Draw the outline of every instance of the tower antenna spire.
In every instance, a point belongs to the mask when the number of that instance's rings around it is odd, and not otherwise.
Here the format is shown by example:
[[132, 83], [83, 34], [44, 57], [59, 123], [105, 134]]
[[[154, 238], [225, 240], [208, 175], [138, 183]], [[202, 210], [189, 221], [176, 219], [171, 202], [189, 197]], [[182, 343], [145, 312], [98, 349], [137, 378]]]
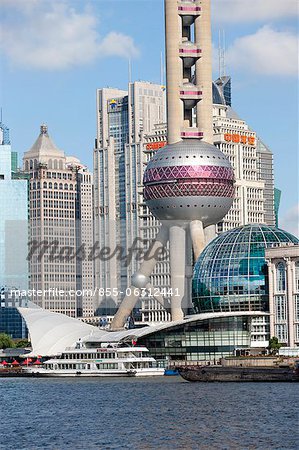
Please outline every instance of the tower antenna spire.
[[131, 58], [129, 58], [128, 61], [128, 80], [130, 84], [132, 81], [132, 69]]
[[219, 28], [218, 33], [218, 75], [220, 79], [221, 77], [221, 31]]
[[223, 64], [222, 68], [222, 72], [223, 76], [226, 76], [226, 43], [225, 30], [221, 30], [223, 31], [223, 42], [222, 59], [222, 64]]
[[219, 78], [220, 78], [226, 75], [225, 53], [225, 31], [219, 29], [218, 46], [218, 56], [219, 74]]

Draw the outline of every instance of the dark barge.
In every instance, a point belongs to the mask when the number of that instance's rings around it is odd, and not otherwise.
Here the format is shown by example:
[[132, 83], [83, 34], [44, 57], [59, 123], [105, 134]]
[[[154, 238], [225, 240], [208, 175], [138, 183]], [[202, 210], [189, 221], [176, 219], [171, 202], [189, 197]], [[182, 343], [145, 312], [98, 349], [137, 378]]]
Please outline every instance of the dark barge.
[[230, 366], [224, 366], [216, 365], [214, 366], [182, 366], [178, 368], [179, 373], [186, 381], [213, 382], [294, 382], [299, 381], [299, 367], [281, 366], [282, 367], [269, 366], [261, 367], [263, 366], [252, 367]]

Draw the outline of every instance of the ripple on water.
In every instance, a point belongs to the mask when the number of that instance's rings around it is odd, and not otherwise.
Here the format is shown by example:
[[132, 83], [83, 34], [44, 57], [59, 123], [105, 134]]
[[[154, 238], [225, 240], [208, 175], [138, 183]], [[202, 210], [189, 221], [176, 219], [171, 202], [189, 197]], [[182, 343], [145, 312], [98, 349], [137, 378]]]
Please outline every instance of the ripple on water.
[[184, 449], [222, 449], [279, 449], [292, 450], [298, 448], [298, 387], [293, 383], [215, 383], [209, 384], [184, 382], [178, 377], [152, 379], [1, 379], [0, 386], [1, 429], [0, 434], [0, 448], [5, 450], [16, 449], [60, 449], [107, 449], [111, 450]]

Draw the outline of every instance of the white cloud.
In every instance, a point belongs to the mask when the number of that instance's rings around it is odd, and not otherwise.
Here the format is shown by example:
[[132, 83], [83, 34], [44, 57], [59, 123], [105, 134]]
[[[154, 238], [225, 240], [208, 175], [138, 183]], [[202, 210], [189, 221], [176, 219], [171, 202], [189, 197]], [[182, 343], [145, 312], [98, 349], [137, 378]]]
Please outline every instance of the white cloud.
[[266, 25], [261, 28], [254, 34], [241, 37], [235, 40], [228, 49], [226, 54], [226, 58], [228, 66], [234, 68], [263, 75], [273, 75], [296, 76], [298, 72], [298, 40], [296, 35], [289, 31], [277, 31]]
[[279, 223], [279, 227], [286, 231], [287, 231], [293, 234], [298, 237], [299, 237], [299, 204], [298, 204], [289, 209], [281, 219]]
[[131, 37], [121, 33], [111, 32], [105, 37], [101, 38], [98, 32], [98, 23], [96, 18], [89, 9], [79, 12], [72, 7], [67, 1], [23, 0], [1, 0], [4, 12], [1, 33], [2, 51], [13, 65], [48, 70], [66, 69], [76, 66], [87, 64], [99, 58], [109, 56], [115, 56], [128, 58], [138, 56], [138, 51]]
[[138, 56], [138, 51], [134, 44], [133, 40], [130, 36], [126, 36], [120, 33], [114, 32], [110, 32], [103, 40], [100, 45], [99, 48], [100, 53], [104, 56], [120, 56], [129, 55], [132, 57]]
[[240, 23], [256, 21], [260, 22], [267, 21], [280, 20], [283, 18], [297, 17], [299, 12], [297, 0], [212, 0], [212, 5], [213, 17], [216, 22]]

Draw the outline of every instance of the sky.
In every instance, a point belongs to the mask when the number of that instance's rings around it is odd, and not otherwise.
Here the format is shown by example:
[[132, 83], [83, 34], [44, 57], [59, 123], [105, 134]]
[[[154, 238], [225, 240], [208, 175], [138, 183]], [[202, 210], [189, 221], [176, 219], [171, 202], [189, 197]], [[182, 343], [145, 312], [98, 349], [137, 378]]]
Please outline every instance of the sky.
[[[160, 81], [160, 56], [164, 49], [164, 29], [163, 0], [0, 0], [1, 18], [0, 53], [0, 104], [2, 108], [3, 122], [9, 127], [13, 150], [18, 151], [20, 156], [31, 147], [38, 135], [40, 124], [47, 123], [52, 140], [67, 154], [76, 156], [91, 169], [94, 141], [96, 134], [96, 89], [108, 86], [126, 89], [128, 81], [128, 59], [132, 60], [132, 80]], [[212, 0], [212, 16], [214, 79], [218, 78], [218, 42], [219, 30], [225, 34], [226, 73], [232, 77], [232, 96], [233, 108], [261, 138], [274, 154], [275, 174], [275, 184], [282, 192], [280, 211], [280, 227], [298, 235], [299, 204], [298, 199], [298, 7], [297, 0]]]

